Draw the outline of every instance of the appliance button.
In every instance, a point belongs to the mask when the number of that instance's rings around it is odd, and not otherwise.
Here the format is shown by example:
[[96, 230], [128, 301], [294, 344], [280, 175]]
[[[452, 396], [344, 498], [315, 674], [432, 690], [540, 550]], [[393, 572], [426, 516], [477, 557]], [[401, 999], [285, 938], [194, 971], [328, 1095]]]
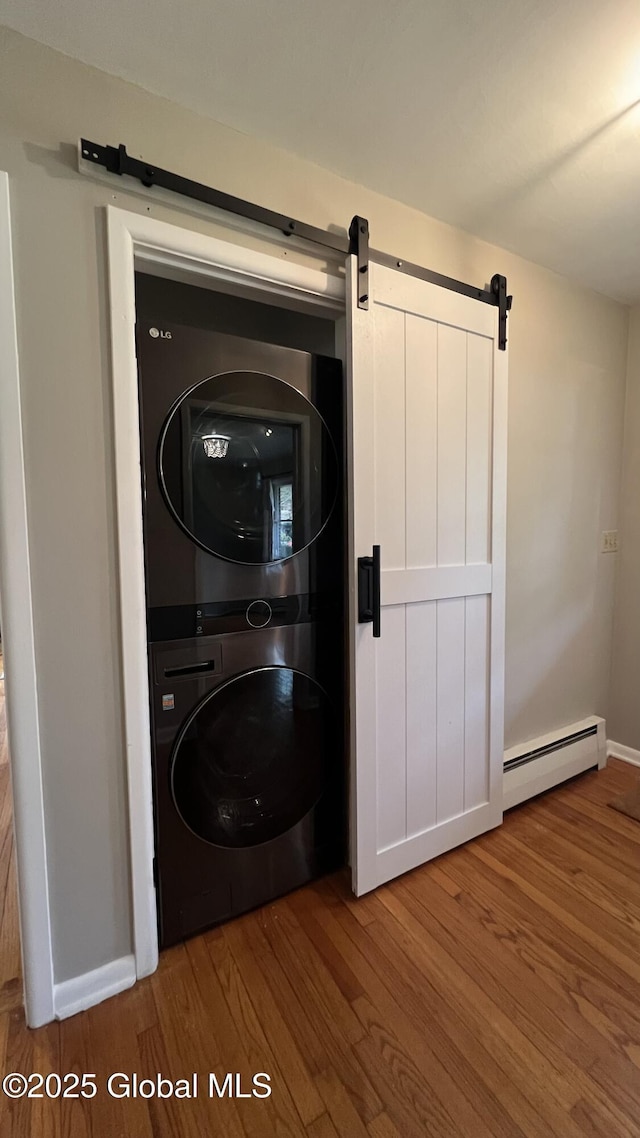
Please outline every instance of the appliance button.
[[262, 628], [269, 624], [272, 617], [272, 609], [268, 602], [264, 600], [256, 600], [249, 605], [246, 611], [246, 619], [248, 624], [253, 628]]

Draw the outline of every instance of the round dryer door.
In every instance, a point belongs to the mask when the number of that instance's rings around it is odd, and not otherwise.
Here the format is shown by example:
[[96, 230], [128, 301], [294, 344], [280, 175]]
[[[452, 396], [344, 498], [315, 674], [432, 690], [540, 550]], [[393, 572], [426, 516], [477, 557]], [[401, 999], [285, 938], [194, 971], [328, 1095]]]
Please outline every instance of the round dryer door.
[[214, 845], [230, 848], [251, 847], [276, 838], [297, 824], [318, 802], [328, 781], [328, 765], [335, 762], [335, 746], [332, 729], [333, 715], [329, 699], [319, 684], [300, 672], [282, 667], [269, 667], [242, 674], [210, 693], [196, 708], [177, 739], [171, 762], [171, 783], [174, 802], [185, 824], [199, 837]]
[[338, 471], [335, 449], [326, 424], [314, 406], [294, 387], [270, 375], [253, 372], [231, 372], [208, 378], [188, 390], [170, 411], [160, 437], [158, 460], [160, 484], [167, 504], [184, 531], [204, 549], [225, 559], [246, 564], [265, 564], [286, 559], [306, 548], [323, 529], [335, 501]]

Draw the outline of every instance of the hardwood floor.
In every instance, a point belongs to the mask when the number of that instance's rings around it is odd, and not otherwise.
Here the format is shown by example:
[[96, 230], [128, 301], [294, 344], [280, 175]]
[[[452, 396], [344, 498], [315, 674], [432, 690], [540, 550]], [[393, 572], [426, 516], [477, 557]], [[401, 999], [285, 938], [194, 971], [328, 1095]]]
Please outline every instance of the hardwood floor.
[[[640, 771], [614, 761], [606, 771], [590, 774], [510, 813], [502, 827], [356, 902], [339, 874], [163, 954], [157, 974], [121, 996], [69, 1020], [33, 1032], [25, 1029], [21, 1003], [6, 755], [0, 766], [0, 890], [4, 900], [0, 930], [0, 1073], [94, 1073], [98, 1089], [94, 1099], [0, 1101], [0, 1133], [15, 1138], [112, 1138], [119, 1135], [165, 1138], [305, 1136], [309, 1138], [530, 1138], [626, 1138], [640, 1132], [640, 825], [606, 807], [607, 801], [640, 777]], [[114, 1098], [107, 1091], [107, 1077], [114, 1072], [183, 1080], [199, 1073], [198, 1098]], [[267, 1072], [273, 1089], [270, 1098], [209, 1098], [209, 1071], [222, 1083], [229, 1071], [247, 1095], [253, 1074]]]

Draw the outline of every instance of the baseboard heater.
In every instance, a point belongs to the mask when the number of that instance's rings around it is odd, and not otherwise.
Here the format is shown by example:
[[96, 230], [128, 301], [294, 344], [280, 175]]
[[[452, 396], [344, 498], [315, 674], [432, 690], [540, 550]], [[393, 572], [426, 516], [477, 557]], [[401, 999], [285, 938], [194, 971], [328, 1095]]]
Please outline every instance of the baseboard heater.
[[591, 768], [604, 766], [606, 762], [606, 726], [604, 718], [593, 716], [582, 721], [508, 749], [504, 756], [504, 786], [503, 808], [508, 809]]

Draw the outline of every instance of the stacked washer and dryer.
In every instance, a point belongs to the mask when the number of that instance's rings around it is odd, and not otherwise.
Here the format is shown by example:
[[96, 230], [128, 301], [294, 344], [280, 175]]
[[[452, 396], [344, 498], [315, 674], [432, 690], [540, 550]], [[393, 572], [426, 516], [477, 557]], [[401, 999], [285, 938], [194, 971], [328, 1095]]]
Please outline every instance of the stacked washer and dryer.
[[345, 863], [345, 689], [343, 411], [342, 368], [338, 359], [191, 326], [145, 320], [138, 320], [137, 339], [143, 468], [143, 505], [156, 845], [156, 877], [161, 947], [259, 905]]

